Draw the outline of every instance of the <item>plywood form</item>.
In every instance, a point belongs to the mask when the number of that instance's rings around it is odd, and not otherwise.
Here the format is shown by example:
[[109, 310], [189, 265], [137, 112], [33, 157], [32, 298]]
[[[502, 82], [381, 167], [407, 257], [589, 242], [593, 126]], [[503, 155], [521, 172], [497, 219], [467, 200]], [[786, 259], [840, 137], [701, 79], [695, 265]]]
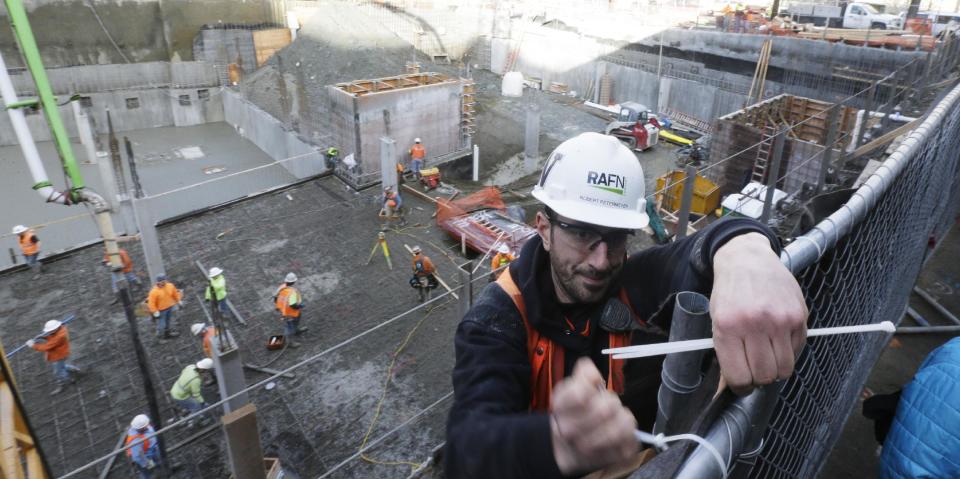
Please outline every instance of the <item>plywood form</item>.
[[262, 65], [279, 50], [290, 44], [292, 40], [290, 30], [286, 28], [277, 28], [275, 29], [258, 30], [253, 32], [253, 40], [256, 58], [256, 64], [258, 68]]

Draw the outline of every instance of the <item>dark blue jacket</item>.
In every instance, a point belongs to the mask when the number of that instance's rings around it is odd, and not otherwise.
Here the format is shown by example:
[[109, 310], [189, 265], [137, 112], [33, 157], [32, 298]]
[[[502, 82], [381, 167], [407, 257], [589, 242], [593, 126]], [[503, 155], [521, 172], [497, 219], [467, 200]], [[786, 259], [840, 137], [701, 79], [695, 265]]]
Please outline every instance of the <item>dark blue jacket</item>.
[[881, 458], [880, 477], [885, 479], [904, 478], [960, 478], [960, 338], [955, 338], [933, 351], [924, 361], [912, 382], [907, 385], [902, 394], [893, 423], [884, 443]]
[[[495, 283], [485, 288], [459, 325], [455, 338], [456, 360], [453, 376], [455, 395], [448, 422], [445, 452], [445, 474], [451, 478], [507, 478], [561, 477], [552, 453], [550, 429], [547, 414], [529, 412], [531, 370], [526, 347], [526, 332], [520, 315], [509, 296]], [[732, 237], [749, 232], [760, 232], [769, 237], [773, 248], [778, 250], [776, 238], [770, 230], [752, 219], [727, 218], [696, 234], [676, 242], [643, 250], [627, 258], [619, 281], [611, 289], [612, 296], [625, 289], [634, 312], [654, 327], [634, 334], [633, 343], [666, 341], [675, 293], [686, 290], [708, 293], [712, 285], [712, 258], [717, 249]], [[589, 305], [563, 306], [555, 297], [547, 254], [538, 235], [529, 241], [508, 270], [523, 295], [528, 320], [540, 332], [564, 348], [565, 373], [569, 374], [578, 357], [591, 356], [605, 378], [607, 373], [607, 363], [600, 351], [608, 344], [608, 334], [595, 325], [604, 301]], [[621, 400], [633, 411], [641, 428], [649, 430], [655, 418], [662, 357], [629, 361], [625, 367], [625, 390]], [[579, 331], [587, 321], [591, 321], [590, 338], [568, 333], [563, 317], [570, 318]]]

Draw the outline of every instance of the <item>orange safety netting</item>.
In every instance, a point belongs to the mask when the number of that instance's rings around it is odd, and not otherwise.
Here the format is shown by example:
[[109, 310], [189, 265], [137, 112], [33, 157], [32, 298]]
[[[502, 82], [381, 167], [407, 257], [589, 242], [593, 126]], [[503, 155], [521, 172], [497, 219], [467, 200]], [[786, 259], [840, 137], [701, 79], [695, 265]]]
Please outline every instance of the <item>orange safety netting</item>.
[[437, 224], [441, 224], [451, 218], [482, 209], [493, 209], [504, 210], [506, 206], [502, 199], [498, 188], [492, 187], [486, 187], [466, 197], [452, 201], [441, 198], [437, 199], [437, 213], [436, 218]]

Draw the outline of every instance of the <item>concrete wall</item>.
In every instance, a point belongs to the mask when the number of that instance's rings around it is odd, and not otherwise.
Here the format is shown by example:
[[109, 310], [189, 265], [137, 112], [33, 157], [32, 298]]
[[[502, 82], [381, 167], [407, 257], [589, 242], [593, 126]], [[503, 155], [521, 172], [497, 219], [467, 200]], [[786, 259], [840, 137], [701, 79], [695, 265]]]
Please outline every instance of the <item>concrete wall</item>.
[[288, 130], [275, 118], [232, 91], [224, 90], [223, 95], [224, 115], [227, 122], [236, 128], [239, 134], [252, 142], [276, 161], [283, 161], [284, 168], [296, 177], [302, 179], [322, 173], [326, 171], [322, 155], [316, 148], [300, 139], [295, 132]]
[[[193, 59], [192, 40], [203, 24], [232, 23], [254, 24], [275, 21], [279, 0], [23, 0], [45, 65], [49, 67], [137, 62]], [[0, 49], [8, 66], [12, 68], [23, 66], [10, 27], [0, 28]], [[9, 25], [4, 8], [0, 13], [4, 25]]]
[[410, 160], [406, 152], [414, 143], [414, 139], [419, 137], [426, 149], [428, 167], [432, 158], [448, 154], [458, 149], [460, 141], [460, 95], [463, 86], [456, 81], [363, 95], [358, 98], [357, 109], [361, 142], [361, 163], [366, 171], [378, 171], [380, 164], [380, 138], [385, 136], [395, 140], [399, 157]]
[[[221, 90], [209, 65], [198, 62], [185, 62], [177, 64], [151, 63], [126, 65], [87, 66], [51, 69], [50, 76], [55, 92], [62, 95], [71, 91], [89, 99], [89, 113], [94, 122], [97, 133], [106, 134], [108, 130], [106, 111], [110, 111], [115, 131], [119, 132], [165, 126], [185, 126], [224, 121]], [[36, 142], [52, 140], [43, 112], [27, 110], [27, 121]], [[18, 144], [7, 114], [0, 116], [0, 145]], [[78, 135], [71, 105], [67, 103], [58, 109], [71, 138]], [[26, 73], [11, 75], [20, 96], [32, 95], [32, 81]], [[102, 82], [103, 91], [90, 91], [85, 88], [95, 88], [98, 82]], [[178, 85], [197, 85], [192, 88], [169, 88]], [[123, 89], [123, 85], [138, 85], [130, 89]]]

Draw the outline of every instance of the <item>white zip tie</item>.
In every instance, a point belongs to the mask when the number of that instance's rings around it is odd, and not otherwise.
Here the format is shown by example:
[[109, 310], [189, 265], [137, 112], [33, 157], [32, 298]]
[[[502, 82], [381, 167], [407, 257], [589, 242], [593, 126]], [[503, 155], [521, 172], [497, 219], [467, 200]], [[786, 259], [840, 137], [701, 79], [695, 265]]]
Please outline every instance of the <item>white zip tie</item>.
[[705, 439], [695, 434], [681, 434], [670, 436], [666, 436], [661, 433], [656, 435], [639, 430], [635, 430], [635, 437], [639, 442], [652, 445], [659, 451], [665, 450], [667, 442], [674, 442], [682, 440], [690, 440], [696, 442], [704, 448], [717, 462], [722, 472], [722, 478], [726, 479], [728, 467], [717, 449]]
[[[714, 338], [659, 343], [626, 347], [603, 349], [602, 354], [612, 354], [614, 359], [627, 359], [654, 356], [714, 348]], [[880, 323], [863, 325], [822, 328], [807, 330], [807, 338], [811, 337], [854, 333], [881, 332], [893, 333], [897, 329], [891, 321], [885, 321]]]

